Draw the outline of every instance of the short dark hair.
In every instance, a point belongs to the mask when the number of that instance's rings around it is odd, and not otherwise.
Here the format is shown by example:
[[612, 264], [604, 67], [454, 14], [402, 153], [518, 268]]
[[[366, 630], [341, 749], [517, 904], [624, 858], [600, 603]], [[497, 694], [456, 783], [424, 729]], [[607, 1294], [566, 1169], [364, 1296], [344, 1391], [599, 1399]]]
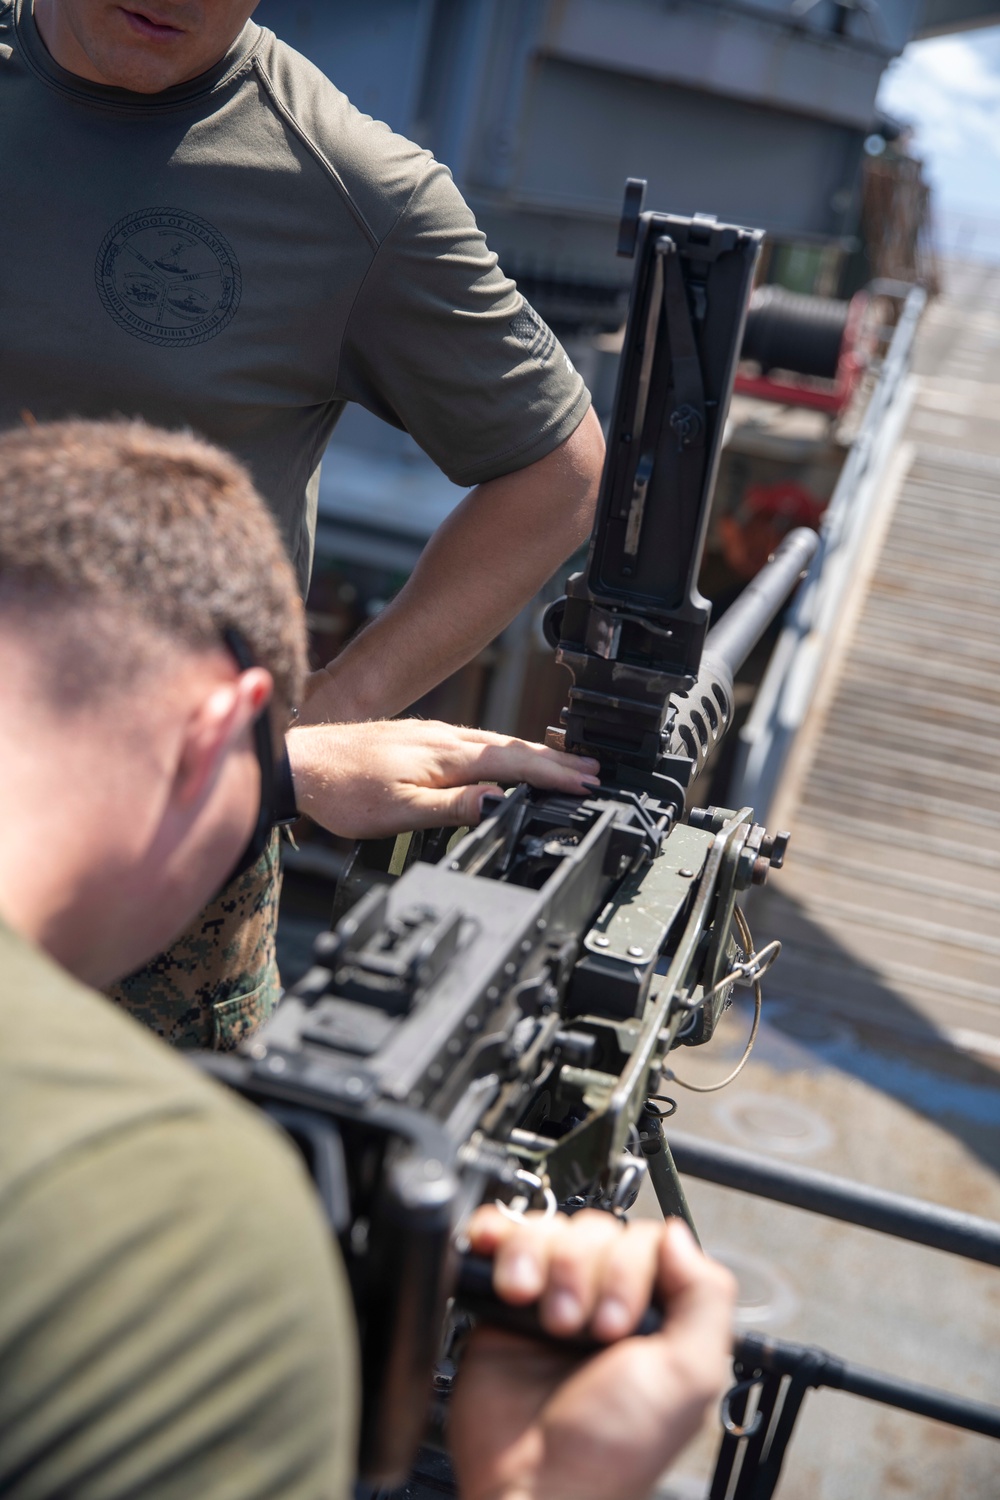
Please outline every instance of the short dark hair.
[[138, 420], [70, 421], [29, 426], [0, 433], [0, 599], [24, 603], [37, 594], [54, 603], [131, 617], [154, 631], [199, 650], [224, 644], [224, 631], [238, 631], [257, 663], [271, 671], [278, 701], [287, 706], [298, 703], [306, 666], [304, 613], [293, 571], [273, 521], [244, 468], [233, 457], [187, 432], [164, 432]]

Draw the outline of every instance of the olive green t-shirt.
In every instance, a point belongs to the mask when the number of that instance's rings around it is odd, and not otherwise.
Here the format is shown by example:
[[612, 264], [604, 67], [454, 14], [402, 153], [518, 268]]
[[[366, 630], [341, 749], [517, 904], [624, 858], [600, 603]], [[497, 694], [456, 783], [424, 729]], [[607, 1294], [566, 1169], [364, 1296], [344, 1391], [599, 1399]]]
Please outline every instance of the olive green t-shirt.
[[188, 1067], [143, 1029], [0, 924], [0, 1493], [8, 1500], [308, 1500], [340, 1500], [349, 1493], [356, 1452], [356, 1357], [353, 1319], [341, 1264], [296, 1154], [256, 1112]]
[[309, 576], [320, 458], [345, 401], [354, 401], [409, 432], [453, 481], [468, 486], [516, 470], [546, 455], [572, 433], [588, 408], [588, 393], [551, 332], [503, 275], [448, 171], [427, 152], [364, 115], [306, 59], [251, 21], [214, 70], [152, 97], [86, 82], [56, 66], [32, 22], [30, 0], [0, 2], [0, 429], [29, 412], [37, 419], [137, 415], [169, 429], [187, 425], [244, 459], [276, 516], [303, 585]]

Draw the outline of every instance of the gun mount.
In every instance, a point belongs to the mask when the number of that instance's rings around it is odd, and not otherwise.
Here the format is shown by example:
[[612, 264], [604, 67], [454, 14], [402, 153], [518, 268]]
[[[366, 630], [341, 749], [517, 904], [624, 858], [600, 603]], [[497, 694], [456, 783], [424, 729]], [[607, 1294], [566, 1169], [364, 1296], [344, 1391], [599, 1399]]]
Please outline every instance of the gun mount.
[[732, 675], [793, 588], [817, 542], [811, 531], [791, 533], [764, 572], [708, 636], [709, 605], [697, 592], [698, 569], [760, 233], [710, 221], [641, 212], [637, 185], [629, 184], [621, 242], [636, 260], [612, 433], [586, 572], [573, 578], [550, 627], [573, 677], [563, 727], [567, 747], [592, 749], [602, 761], [602, 786], [582, 799], [517, 787], [488, 806], [483, 822], [433, 863], [418, 858], [398, 879], [370, 889], [316, 945], [315, 965], [238, 1055], [204, 1057], [204, 1066], [273, 1114], [303, 1150], [344, 1251], [359, 1313], [363, 1368], [362, 1474], [388, 1480], [404, 1477], [421, 1436], [447, 1301], [456, 1285], [455, 1233], [467, 1213], [487, 1196], [543, 1198], [550, 1206], [627, 1209], [648, 1169], [665, 1212], [688, 1214], [655, 1100], [670, 1050], [709, 1041], [737, 981], [758, 973], [736, 905], [738, 894], [781, 862], [786, 835], [768, 839], [750, 810], [691, 809], [692, 780], [732, 720]]

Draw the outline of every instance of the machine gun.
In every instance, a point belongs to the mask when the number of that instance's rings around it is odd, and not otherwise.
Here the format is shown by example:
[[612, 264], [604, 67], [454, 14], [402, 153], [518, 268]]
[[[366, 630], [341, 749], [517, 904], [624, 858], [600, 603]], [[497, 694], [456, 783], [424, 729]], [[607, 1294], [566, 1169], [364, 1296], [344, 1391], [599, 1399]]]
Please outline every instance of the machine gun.
[[748, 809], [692, 808], [693, 781], [733, 718], [733, 675], [796, 584], [817, 543], [813, 532], [795, 532], [712, 632], [697, 579], [760, 233], [715, 222], [641, 212], [641, 184], [629, 183], [618, 250], [635, 258], [633, 288], [600, 498], [586, 569], [573, 577], [546, 627], [574, 681], [555, 742], [601, 759], [602, 787], [584, 798], [519, 788], [494, 799], [480, 825], [432, 862], [418, 858], [396, 882], [374, 885], [316, 945], [315, 964], [241, 1053], [205, 1058], [205, 1067], [267, 1110], [303, 1150], [346, 1259], [357, 1308], [364, 1370], [360, 1472], [388, 1483], [406, 1475], [425, 1426], [430, 1383], [448, 1302], [458, 1283], [455, 1232], [472, 1208], [490, 1197], [623, 1212], [633, 1202], [647, 1168], [664, 1212], [688, 1214], [663, 1129], [659, 1079], [673, 1047], [708, 1043], [738, 979], [753, 980], [762, 966], [736, 913], [737, 895], [781, 863], [786, 835], [767, 836]]

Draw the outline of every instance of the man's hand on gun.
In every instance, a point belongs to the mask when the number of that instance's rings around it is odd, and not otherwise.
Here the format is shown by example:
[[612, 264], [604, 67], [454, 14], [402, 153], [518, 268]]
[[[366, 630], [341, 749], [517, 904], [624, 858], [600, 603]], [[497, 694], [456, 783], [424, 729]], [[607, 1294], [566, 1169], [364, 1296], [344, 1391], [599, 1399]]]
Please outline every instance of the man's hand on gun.
[[[588, 1333], [609, 1348], [588, 1358], [490, 1328], [477, 1327], [463, 1356], [450, 1415], [450, 1446], [464, 1500], [641, 1500], [688, 1442], [729, 1383], [735, 1282], [728, 1271], [702, 1254], [683, 1221], [622, 1223], [612, 1215], [595, 1211], [545, 1221], [535, 1215], [515, 1224], [490, 1207], [474, 1216], [469, 1236], [473, 1252], [494, 1256], [494, 1289], [506, 1302], [522, 1305], [538, 1302], [541, 1323], [548, 1333], [564, 1337]], [[665, 1310], [661, 1332], [646, 1337], [628, 1337], [653, 1299]]]
[[541, 788], [581, 795], [597, 786], [598, 762], [511, 737], [432, 721], [394, 720], [362, 723], [335, 723], [297, 727], [288, 731], [287, 742], [299, 810], [330, 831], [348, 838], [375, 838], [426, 827], [472, 825], [480, 821], [483, 796], [498, 791], [498, 785], [524, 781]]

